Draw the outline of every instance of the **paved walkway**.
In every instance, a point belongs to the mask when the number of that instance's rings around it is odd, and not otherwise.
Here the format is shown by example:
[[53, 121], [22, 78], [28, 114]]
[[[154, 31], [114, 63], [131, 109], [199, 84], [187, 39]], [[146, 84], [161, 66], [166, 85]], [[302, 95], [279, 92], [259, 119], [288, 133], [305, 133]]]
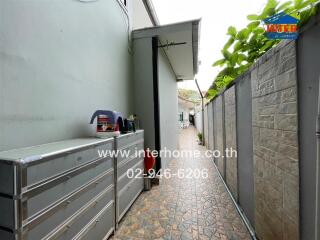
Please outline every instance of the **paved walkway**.
[[[247, 240], [251, 239], [249, 234], [239, 216], [214, 167], [212, 162], [208, 159], [204, 158], [192, 159], [194, 158], [186, 158], [174, 160], [168, 165], [172, 173], [177, 172], [179, 168], [208, 169], [209, 176], [205, 179], [179, 179], [177, 176], [170, 179], [161, 179], [159, 186], [153, 187], [151, 191], [143, 193], [137, 200], [120, 225], [120, 227], [113, 239], [115, 240], [138, 239], [177, 239], [181, 240], [194, 239], [206, 239]], [[191, 127], [189, 129], [183, 130], [180, 136], [180, 149], [206, 151], [203, 147], [198, 145], [196, 141], [196, 130]]]

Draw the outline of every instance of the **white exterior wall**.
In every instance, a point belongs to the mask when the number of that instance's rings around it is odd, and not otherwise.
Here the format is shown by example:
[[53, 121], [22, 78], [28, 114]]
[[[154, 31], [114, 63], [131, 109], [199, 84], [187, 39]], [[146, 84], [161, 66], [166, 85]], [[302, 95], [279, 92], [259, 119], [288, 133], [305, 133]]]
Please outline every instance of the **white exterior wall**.
[[[178, 105], [177, 84], [174, 72], [173, 71], [166, 56], [165, 55], [162, 50], [159, 50], [158, 68], [159, 72], [159, 100], [160, 110], [161, 144], [162, 149], [176, 150], [178, 146], [178, 123], [177, 121]], [[169, 156], [167, 157], [162, 157], [162, 168], [166, 168], [170, 160], [171, 160]]]
[[198, 132], [201, 133], [202, 133], [203, 124], [202, 117], [202, 113], [201, 109], [198, 109], [197, 107], [195, 114], [195, 126]]
[[185, 121], [189, 121], [189, 115], [190, 111], [189, 107], [186, 106], [186, 103], [185, 105], [181, 99], [181, 103], [179, 100], [178, 107], [178, 120], [180, 120], [179, 117], [182, 112], [183, 114], [183, 120]]
[[0, 7], [0, 150], [4, 150], [94, 134], [94, 127], [88, 124], [92, 113], [97, 109], [110, 109], [119, 111], [126, 115], [131, 112], [132, 92], [131, 79], [131, 56], [128, 51], [128, 32], [126, 16], [116, 0], [103, 0], [91, 2], [82, 2], [74, 0], [0, 0]]

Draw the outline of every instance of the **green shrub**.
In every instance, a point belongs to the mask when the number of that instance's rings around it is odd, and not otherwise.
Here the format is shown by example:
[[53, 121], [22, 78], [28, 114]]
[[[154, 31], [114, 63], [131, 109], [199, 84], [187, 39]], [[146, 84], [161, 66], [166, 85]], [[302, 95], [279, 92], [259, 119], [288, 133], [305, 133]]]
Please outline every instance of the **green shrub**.
[[232, 26], [229, 27], [227, 33], [229, 39], [221, 51], [223, 58], [216, 61], [213, 65], [214, 67], [218, 66], [223, 68], [218, 74], [208, 92], [207, 97], [209, 100], [215, 97], [221, 92], [240, 75], [248, 70], [251, 65], [260, 57], [271, 48], [278, 44], [280, 40], [271, 40], [266, 38], [264, 29], [262, 26], [262, 21], [268, 17], [272, 16], [277, 13], [284, 12], [293, 16], [300, 18], [299, 27], [303, 26], [308, 20], [318, 12], [318, 7], [317, 2], [320, 0], [292, 0], [281, 4], [276, 0], [269, 0], [260, 14], [251, 14], [246, 17], [250, 21], [245, 29], [238, 30]]

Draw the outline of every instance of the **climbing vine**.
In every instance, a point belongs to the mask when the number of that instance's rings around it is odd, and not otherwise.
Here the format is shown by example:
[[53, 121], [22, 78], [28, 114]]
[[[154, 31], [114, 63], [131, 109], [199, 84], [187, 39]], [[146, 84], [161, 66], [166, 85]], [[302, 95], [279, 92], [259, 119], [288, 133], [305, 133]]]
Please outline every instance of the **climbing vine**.
[[251, 65], [262, 55], [281, 41], [277, 40], [270, 40], [265, 35], [265, 31], [262, 25], [263, 20], [278, 13], [284, 12], [300, 19], [299, 27], [303, 26], [309, 19], [317, 13], [318, 9], [317, 2], [320, 0], [292, 0], [280, 4], [277, 0], [269, 0], [260, 14], [251, 14], [246, 17], [250, 21], [246, 27], [238, 31], [233, 25], [228, 28], [227, 34], [229, 38], [221, 51], [223, 58], [217, 61], [212, 65], [215, 67], [221, 67], [222, 69], [218, 74], [215, 79], [207, 94], [207, 99], [212, 99], [225, 89], [230, 83], [243, 73], [248, 70]]

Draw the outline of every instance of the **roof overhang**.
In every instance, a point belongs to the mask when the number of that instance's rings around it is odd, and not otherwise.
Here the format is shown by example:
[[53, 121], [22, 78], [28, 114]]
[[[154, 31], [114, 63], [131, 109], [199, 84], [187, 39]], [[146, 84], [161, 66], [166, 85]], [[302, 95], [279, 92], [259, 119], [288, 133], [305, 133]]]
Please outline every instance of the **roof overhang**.
[[177, 81], [186, 80], [193, 80], [198, 71], [198, 56], [199, 48], [200, 26], [200, 19], [194, 20], [185, 22], [153, 27], [149, 28], [140, 29], [133, 31], [133, 38], [136, 39], [140, 38], [144, 38], [159, 37], [159, 48], [162, 48], [167, 56], [170, 63], [176, 76]]

